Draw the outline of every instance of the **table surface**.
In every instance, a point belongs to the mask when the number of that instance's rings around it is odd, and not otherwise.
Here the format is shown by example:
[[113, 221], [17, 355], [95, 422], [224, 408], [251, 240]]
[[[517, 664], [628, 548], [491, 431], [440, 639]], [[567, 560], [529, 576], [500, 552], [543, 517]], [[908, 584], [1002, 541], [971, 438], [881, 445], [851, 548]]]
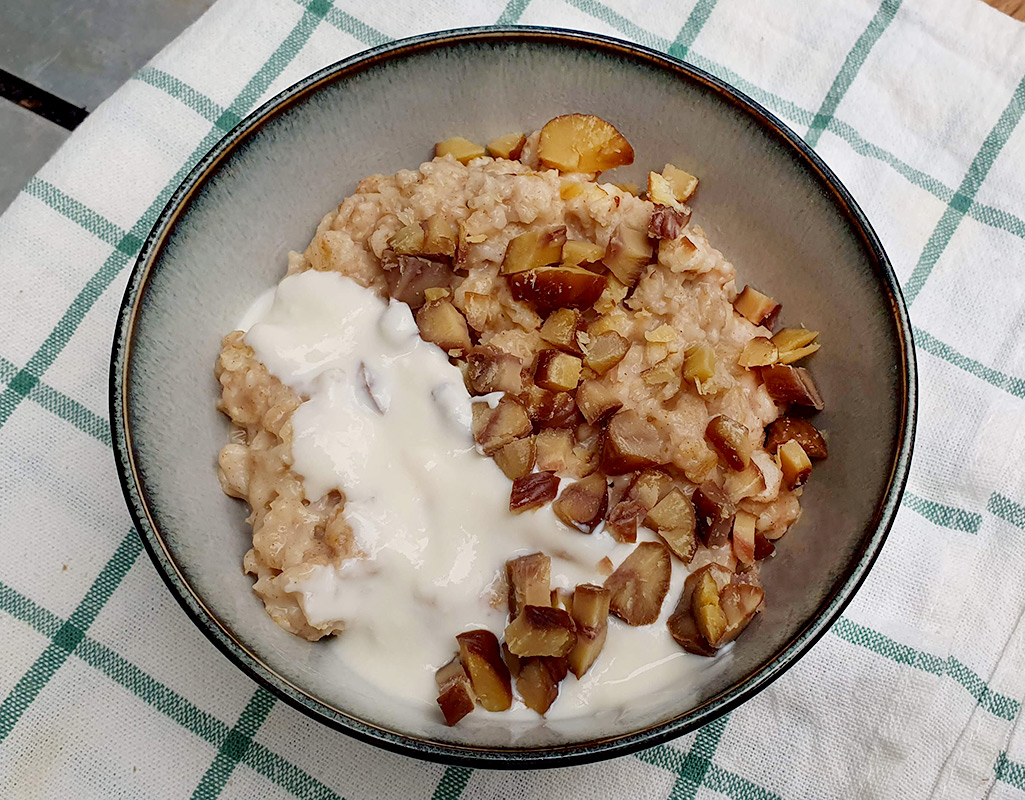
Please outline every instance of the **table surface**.
[[[2, 213], [25, 184], [67, 138], [74, 127], [156, 53], [213, 4], [214, 0], [34, 0], [26, 3], [10, 2], [0, 7], [0, 154], [0, 209]], [[1025, 0], [984, 0], [992, 6], [1025, 22]]]

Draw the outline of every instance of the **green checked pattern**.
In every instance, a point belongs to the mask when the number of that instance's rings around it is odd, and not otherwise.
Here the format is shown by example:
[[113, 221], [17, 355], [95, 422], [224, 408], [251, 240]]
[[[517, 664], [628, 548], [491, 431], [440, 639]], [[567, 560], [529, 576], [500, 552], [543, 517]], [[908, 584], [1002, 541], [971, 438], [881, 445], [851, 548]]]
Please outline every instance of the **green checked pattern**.
[[913, 303], [932, 272], [961, 221], [969, 212], [982, 184], [1004, 146], [1021, 119], [1025, 106], [1025, 77], [1023, 77], [1009, 103], [993, 127], [950, 201], [940, 220], [921, 253], [910, 277], [904, 287], [904, 295], [909, 305]]
[[982, 523], [982, 515], [921, 498], [910, 491], [906, 491], [902, 500], [903, 507], [912, 509], [923, 517], [936, 525], [954, 530], [977, 534]]
[[[81, 436], [91, 447], [110, 448], [109, 424], [79, 399], [91, 395], [61, 368], [60, 357], [71, 340], [104, 329], [95, 342], [95, 381], [103, 385], [111, 324], [87, 324], [99, 298], [118, 289], [161, 208], [193, 165], [284, 78], [290, 82], [354, 49], [388, 42], [389, 9], [340, 0], [267, 0], [255, 5], [223, 0], [197, 27], [189, 59], [207, 59], [208, 75], [189, 70], [185, 55], [169, 50], [134, 77], [154, 91], [153, 125], [187, 143], [190, 153], [144, 207], [136, 209], [126, 230], [103, 211], [117, 192], [117, 179], [89, 191], [67, 177], [73, 166], [49, 167], [28, 185], [20, 202], [0, 223], [0, 264], [32, 264], [32, 253], [14, 252], [4, 222], [21, 227], [38, 219], [45, 229], [77, 228], [109, 248], [102, 263], [66, 266], [83, 281], [55, 326], [38, 334], [28, 359], [12, 358], [0, 338], [0, 436], [6, 442], [22, 436], [30, 416], [17, 413], [25, 401], [61, 422], [36, 435], [43, 457], [60, 458], [61, 440]], [[907, 9], [917, 0], [866, 1], [867, 28], [849, 31], [850, 50], [836, 54], [831, 70], [789, 79], [813, 82], [821, 99], [809, 109], [794, 100], [770, 62], [792, 42], [770, 37], [788, 24], [785, 17], [729, 19], [737, 10], [714, 0], [691, 2], [679, 30], [665, 30], [657, 10], [611, 0], [511, 0], [493, 5], [497, 24], [516, 24], [529, 6], [533, 17], [568, 9], [637, 42], [671, 53], [735, 85], [805, 134], [810, 145], [831, 147], [830, 158], [872, 212], [871, 182], [858, 184], [859, 177], [882, 169], [896, 177], [886, 201], [894, 209], [928, 198], [938, 203], [931, 234], [916, 250], [898, 236], [887, 243], [911, 304], [930, 283], [930, 300], [944, 289], [937, 263], [962, 256], [954, 233], [966, 224], [1025, 242], [1021, 197], [987, 194], [988, 204], [978, 199], [990, 173], [1005, 169], [1025, 106], [1025, 62], [1014, 68], [1020, 81], [1011, 95], [992, 97], [1002, 113], [962, 132], [979, 147], [956, 187], [931, 174], [906, 138], [890, 135], [850, 98], [865, 64], [887, 64], [900, 44]], [[328, 764], [283, 757], [292, 724], [316, 737], [331, 735], [284, 708], [259, 687], [232, 719], [222, 719], [154, 677], [153, 667], [133, 662], [100, 639], [93, 624], [104, 607], [139, 602], [120, 586], [139, 559], [140, 539], [132, 530], [117, 541], [98, 537], [92, 546], [113, 553], [66, 618], [47, 610], [53, 586], [27, 582], [8, 560], [0, 558], [0, 613], [46, 640], [30, 667], [8, 677], [0, 652], [0, 791], [11, 762], [45, 724], [36, 701], [71, 659], [102, 675], [116, 704], [119, 697], [174, 723], [210, 755], [182, 791], [206, 800], [242, 793], [257, 797], [269, 788], [299, 798], [381, 797], [393, 794], [387, 774], [377, 782], [349, 766], [383, 755], [338, 737], [342, 752]], [[882, 670], [911, 670], [960, 707], [971, 706], [1002, 733], [1002, 744], [993, 753], [991, 785], [1025, 793], [1025, 753], [1011, 741], [1025, 687], [1006, 678], [1013, 641], [995, 641], [990, 661], [967, 641], [910, 636], [915, 626], [873, 627], [878, 610], [860, 596], [823, 641], [793, 672], [746, 705], [676, 743], [662, 745], [625, 760], [663, 785], [668, 774], [672, 799], [720, 795], [736, 800], [829, 796], [846, 788], [824, 783], [829, 775], [804, 776], [802, 753], [787, 750], [785, 740], [760, 755], [792, 765], [788, 778], [757, 768], [758, 719], [792, 697], [815, 670], [845, 668], [824, 655], [860, 651]], [[958, 537], [975, 549], [978, 558], [1025, 565], [1025, 485], [1003, 475], [983, 507], [964, 507], [935, 488], [950, 480], [972, 481], [968, 471], [931, 480], [941, 445], [923, 418], [919, 460], [887, 551], [914, 567], [916, 548], [941, 547]], [[931, 392], [930, 370], [950, 367], [994, 407], [1025, 412], [1025, 361], [1013, 355], [994, 365], [978, 359], [965, 332], [916, 318], [914, 330], [923, 372], [922, 393]], [[419, 774], [424, 796], [445, 800], [503, 795], [501, 773], [426, 766], [395, 757], [386, 772]], [[767, 34], [763, 68], [753, 70], [745, 55], [706, 31], [708, 20], [763, 27]], [[217, 49], [247, 20], [257, 20], [248, 45], [265, 54], [249, 75], [242, 75]], [[587, 787], [588, 769], [546, 772], [551, 795], [576, 796], [582, 786], [605, 798], [601, 786]], [[978, 591], [1022, 611], [1015, 578], [997, 575]], [[864, 754], [853, 731], [845, 741], [841, 720], [825, 720], [820, 734], [853, 759]], [[201, 120], [207, 131], [193, 140], [174, 130], [175, 119]], [[0, 321], [22, 314], [18, 296], [0, 297]], [[75, 139], [119, 122], [99, 112]], [[0, 519], [26, 520], [30, 512], [0, 501]], [[48, 529], [44, 533], [59, 546], [61, 537], [94, 533]], [[0, 524], [0, 553], [17, 541], [5, 526]], [[102, 501], [121, 505], [116, 486], [103, 488]], [[976, 408], [964, 425], [984, 424], [987, 415]], [[956, 741], [937, 740], [922, 746], [949, 747], [956, 761]], [[219, 89], [225, 80], [237, 80], [238, 90], [226, 95]], [[15, 461], [4, 480], [33, 465]], [[873, 767], [882, 775], [899, 767], [881, 762]], [[195, 658], [219, 658], [200, 646]], [[806, 15], [821, 14], [821, 6], [807, 5]], [[898, 703], [897, 693], [878, 702]], [[138, 793], [125, 781], [126, 797]]]
[[844, 616], [833, 626], [832, 633], [847, 642], [867, 649], [878, 655], [895, 662], [938, 676], [947, 675], [975, 699], [976, 703], [994, 715], [1009, 722], [1014, 720], [1020, 709], [1020, 701], [993, 692], [980, 677], [968, 667], [953, 657], [949, 657], [945, 660], [931, 654], [919, 651], [900, 643], [885, 635], [855, 623]]
[[1001, 151], [1020, 120], [1025, 107], [1025, 78], [1024, 76], [994, 127], [989, 133], [926, 245], [910, 278], [904, 286], [905, 297], [909, 305], [915, 301], [936, 264], [949, 244], [962, 219], [968, 214], [977, 193]]
[[812, 147], [817, 144], [821, 135], [833, 117], [844, 95], [852, 84], [874, 45], [882, 35], [894, 18], [901, 4], [901, 0], [884, 0], [868, 26], [848, 54], [837, 76], [830, 87], [804, 138]]
[[669, 797], [673, 800], [691, 800], [696, 797], [699, 789], [704, 783], [711, 767], [713, 759], [729, 720], [727, 715], [699, 729], [690, 750], [684, 754], [670, 746], [659, 746], [642, 753], [637, 757], [645, 762], [669, 771], [675, 776], [675, 782]]
[[995, 766], [995, 770], [996, 779], [1013, 787], [1021, 792], [1025, 793], [1025, 767], [1021, 764], [1008, 759], [1006, 752], [1001, 752]]
[[133, 529], [121, 542], [117, 549], [72, 615], [54, 631], [50, 642], [40, 656], [21, 678], [0, 705], [0, 744], [4, 741], [23, 714], [42, 689], [83, 639], [89, 627], [130, 568], [141, 550], [141, 541]]
[[[112, 650], [83, 632], [74, 648], [65, 652], [81, 661], [142, 702], [176, 723], [202, 741], [217, 748], [218, 755], [224, 749], [233, 729], [154, 679]], [[241, 750], [240, 761], [296, 797], [314, 799], [340, 797], [312, 777], [257, 743], [250, 742], [244, 749], [234, 746], [233, 751]], [[0, 583], [0, 607], [10, 616], [51, 640], [63, 629], [67, 629], [71, 622], [63, 620], [5, 584]], [[133, 533], [135, 550], [138, 554], [138, 536]]]
[[454, 800], [461, 797], [473, 772], [471, 769], [462, 767], [452, 767], [447, 769], [436, 787], [431, 800]]
[[215, 758], [193, 794], [193, 800], [212, 800], [219, 796], [236, 765], [243, 759], [252, 742], [253, 736], [266, 719], [276, 701], [265, 689], [257, 688], [236, 724], [224, 739]]
[[998, 493], [994, 493], [987, 504], [987, 511], [1003, 520], [1020, 529], [1025, 530], [1025, 506], [1010, 499]]

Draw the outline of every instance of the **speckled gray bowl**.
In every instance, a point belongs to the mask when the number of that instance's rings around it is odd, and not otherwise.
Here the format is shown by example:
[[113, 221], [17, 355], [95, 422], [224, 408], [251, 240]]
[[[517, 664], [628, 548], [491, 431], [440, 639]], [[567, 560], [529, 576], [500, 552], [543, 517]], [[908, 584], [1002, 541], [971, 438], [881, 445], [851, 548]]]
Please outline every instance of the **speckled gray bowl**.
[[[126, 499], [160, 575], [201, 630], [247, 674], [302, 711], [333, 727], [390, 749], [425, 758], [484, 766], [554, 766], [612, 757], [669, 739], [708, 722], [755, 694], [794, 663], [834, 621], [864, 578], [888, 531], [905, 481], [913, 436], [916, 380], [909, 324], [893, 272], [869, 224], [837, 178], [796, 136], [756, 103], [708, 75], [663, 55], [611, 39], [566, 32], [522, 29], [458, 31], [399, 42], [339, 63], [290, 88], [245, 120], [216, 146], [175, 193], [145, 244], [125, 294], [112, 357], [110, 420]], [[217, 389], [211, 370], [222, 339], [257, 295], [280, 280], [288, 249], [304, 249], [323, 213], [352, 191], [361, 176], [412, 167], [429, 158], [433, 142], [457, 134], [481, 141], [511, 130], [530, 130], [569, 110], [594, 113], [613, 121], [633, 144], [639, 160], [614, 178], [642, 182], [646, 169], [671, 161], [702, 177], [695, 218], [747, 279], [785, 302], [787, 318], [823, 332], [824, 350], [812, 363], [828, 409], [819, 419], [830, 435], [830, 459], [816, 468], [801, 520], [763, 570], [770, 603], [727, 658], [719, 660], [692, 686], [649, 699], [626, 716], [593, 715], [563, 724], [510, 730], [477, 713], [452, 730], [420, 716], [334, 667], [323, 648], [287, 635], [269, 620], [239, 566], [250, 542], [243, 505], [221, 494], [213, 467], [228, 426], [214, 408]]]

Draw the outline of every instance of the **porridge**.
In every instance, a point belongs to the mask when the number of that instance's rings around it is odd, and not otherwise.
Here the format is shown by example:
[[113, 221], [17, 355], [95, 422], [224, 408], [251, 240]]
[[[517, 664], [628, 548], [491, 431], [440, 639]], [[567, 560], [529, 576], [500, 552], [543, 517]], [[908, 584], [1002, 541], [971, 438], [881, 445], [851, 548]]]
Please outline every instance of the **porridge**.
[[738, 291], [734, 268], [689, 219], [697, 178], [672, 165], [649, 174], [646, 189], [600, 182], [600, 172], [633, 162], [633, 149], [610, 123], [573, 113], [554, 119], [535, 134], [502, 136], [484, 148], [459, 137], [437, 144], [435, 158], [416, 169], [369, 177], [322, 221], [305, 253], [291, 253], [286, 276], [224, 340], [216, 368], [223, 412], [232, 420], [231, 440], [220, 452], [218, 476], [225, 492], [249, 503], [253, 543], [243, 562], [272, 620], [298, 637], [338, 642], [340, 663], [385, 690], [434, 707], [452, 725], [479, 705], [490, 712], [557, 714], [628, 701], [653, 687], [681, 685], [699, 662], [729, 645], [765, 605], [758, 565], [799, 517], [801, 489], [827, 445], [807, 416], [823, 407], [815, 383], [799, 362], [819, 349], [816, 331], [775, 326], [781, 305], [749, 285]]

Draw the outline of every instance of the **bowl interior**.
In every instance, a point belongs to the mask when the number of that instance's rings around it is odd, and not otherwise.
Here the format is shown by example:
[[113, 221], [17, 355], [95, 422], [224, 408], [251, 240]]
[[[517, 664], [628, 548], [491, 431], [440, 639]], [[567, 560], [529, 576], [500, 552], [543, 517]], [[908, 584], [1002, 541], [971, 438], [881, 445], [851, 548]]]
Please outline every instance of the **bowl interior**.
[[[782, 668], [821, 630], [824, 612], [834, 613], [870, 562], [903, 479], [910, 374], [904, 330], [888, 267], [817, 167], [785, 138], [712, 84], [617, 46], [525, 31], [515, 36], [462, 37], [412, 46], [349, 68], [296, 96], [215, 159], [147, 247], [125, 301], [124, 347], [115, 356], [115, 428], [127, 419], [137, 484], [128, 486], [129, 499], [174, 588], [210, 634], [256, 675], [321, 718], [395, 745], [424, 739], [427, 755], [446, 755], [445, 744], [497, 749], [483, 757], [505, 757], [504, 748], [543, 748], [549, 754], [590, 741], [593, 753], [619, 745], [593, 742], [626, 736], [682, 717], [695, 724]], [[434, 141], [458, 134], [481, 142], [510, 131], [533, 130], [555, 115], [572, 111], [595, 113], [615, 123], [635, 148], [637, 163], [609, 175], [609, 180], [644, 182], [646, 172], [670, 161], [701, 177], [694, 215], [742, 277], [783, 302], [786, 321], [822, 331], [823, 351], [810, 363], [828, 407], [817, 422], [828, 432], [830, 451], [804, 496], [804, 515], [763, 570], [769, 606], [730, 654], [709, 666], [698, 684], [653, 697], [626, 716], [593, 715], [556, 724], [506, 728], [477, 713], [452, 730], [378, 693], [336, 668], [329, 647], [309, 644], [280, 630], [265, 614], [240, 566], [250, 542], [243, 504], [222, 495], [215, 476], [216, 455], [226, 438], [227, 422], [214, 408], [218, 388], [211, 372], [222, 336], [233, 328], [249, 304], [283, 275], [288, 250], [305, 248], [322, 214], [351, 192], [362, 176], [412, 167], [429, 158]]]

